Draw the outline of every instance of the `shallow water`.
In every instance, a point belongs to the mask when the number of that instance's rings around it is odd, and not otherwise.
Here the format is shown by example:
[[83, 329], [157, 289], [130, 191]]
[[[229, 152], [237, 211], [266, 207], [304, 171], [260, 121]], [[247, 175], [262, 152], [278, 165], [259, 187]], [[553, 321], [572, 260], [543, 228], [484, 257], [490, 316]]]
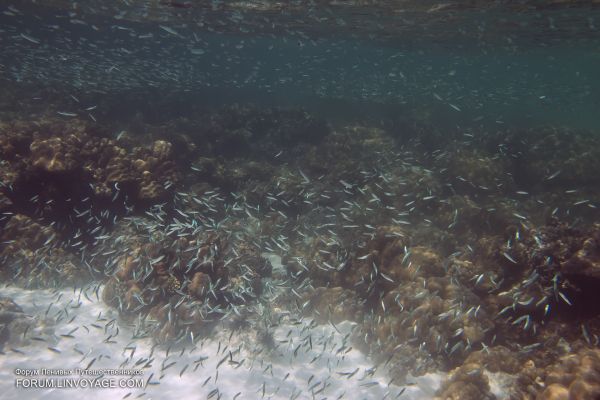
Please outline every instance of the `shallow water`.
[[[188, 346], [155, 346], [150, 338], [135, 338], [135, 322], [120, 321], [117, 314], [94, 297], [94, 288], [89, 287], [76, 291], [71, 290], [55, 291], [42, 290], [32, 291], [3, 287], [1, 293], [24, 305], [24, 311], [43, 325], [30, 334], [45, 341], [16, 339], [10, 346], [14, 349], [23, 349], [23, 353], [15, 353], [1, 362], [0, 385], [6, 389], [13, 387], [3, 398], [9, 399], [30, 398], [49, 399], [106, 398], [108, 392], [112, 398], [135, 397], [141, 395], [145, 398], [185, 398], [206, 397], [217, 388], [222, 398], [232, 398], [239, 392], [242, 398], [262, 397], [263, 384], [266, 397], [271, 399], [312, 398], [310, 394], [314, 377], [328, 377], [312, 389], [313, 393], [324, 387], [323, 392], [334, 398], [346, 394], [355, 398], [381, 398], [386, 395], [396, 396], [402, 388], [388, 385], [390, 379], [380, 372], [368, 373], [374, 367], [359, 351], [350, 349], [336, 354], [337, 349], [347, 348], [345, 337], [352, 329], [352, 323], [347, 323], [311, 328], [315, 349], [301, 347], [303, 351], [294, 351], [297, 345], [305, 342], [307, 328], [312, 322], [283, 324], [272, 334], [279, 345], [270, 353], [258, 354], [251, 341], [243, 335], [218, 334], [207, 340], [200, 340]], [[439, 384], [439, 376], [431, 374], [414, 380], [404, 392], [404, 399], [428, 399]], [[80, 382], [86, 379], [112, 385], [109, 389], [98, 388], [99, 383], [89, 383], [86, 388], [67, 387], [68, 382]], [[54, 385], [54, 388], [33, 388], [36, 380], [39, 386]], [[55, 320], [60, 311], [65, 312], [63, 319]], [[356, 374], [346, 377], [358, 367]], [[318, 362], [310, 361], [319, 355]], [[50, 385], [43, 380], [53, 381]]]
[[153, 2], [108, 3], [103, 7], [65, 2], [59, 9], [26, 3], [6, 7], [1, 17], [3, 79], [59, 88], [91, 102], [97, 92], [119, 93], [156, 87], [163, 93], [192, 92], [194, 102], [206, 102], [205, 89], [222, 102], [251, 101], [309, 107], [316, 102], [319, 108], [343, 114], [345, 105], [354, 112], [365, 106], [362, 118], [391, 118], [400, 114], [445, 128], [457, 125], [494, 128], [499, 123], [517, 127], [548, 125], [594, 128], [599, 123], [595, 111], [600, 103], [597, 71], [600, 67], [599, 38], [600, 11], [593, 7], [560, 7], [538, 10], [517, 10], [500, 6], [489, 9], [444, 10], [427, 12], [434, 4], [412, 10], [410, 4], [401, 12], [385, 1], [374, 8], [297, 5], [292, 22], [283, 11], [279, 13], [253, 10], [250, 2], [229, 6], [224, 3], [216, 3], [214, 12], [203, 7], [178, 8]]
[[[585, 396], [600, 395], [600, 377], [585, 368], [600, 365], [600, 232], [598, 228], [600, 199], [600, 7], [594, 2], [273, 1], [211, 2], [168, 0], [77, 2], [67, 0], [0, 2], [0, 276], [3, 282], [0, 306], [0, 387], [8, 398], [112, 397], [117, 398], [411, 398], [524, 398], [578, 390], [577, 382], [587, 382]], [[143, 389], [23, 389], [14, 369], [133, 367], [142, 370]]]

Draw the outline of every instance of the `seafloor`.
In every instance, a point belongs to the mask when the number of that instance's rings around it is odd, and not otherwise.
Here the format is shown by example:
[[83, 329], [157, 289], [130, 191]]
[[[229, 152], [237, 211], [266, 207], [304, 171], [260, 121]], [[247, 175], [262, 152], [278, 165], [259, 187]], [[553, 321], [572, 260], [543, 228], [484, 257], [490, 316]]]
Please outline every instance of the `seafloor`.
[[[113, 309], [119, 322], [132, 324], [135, 334], [131, 342], [148, 337], [161, 346], [193, 346], [206, 339], [236, 333], [255, 345], [254, 354], [288, 347], [293, 358], [313, 351], [313, 332], [320, 326], [344, 332], [343, 345], [326, 351], [341, 355], [357, 349], [371, 357], [376, 368], [391, 378], [397, 390], [384, 396], [400, 396], [420, 375], [449, 372], [434, 396], [441, 399], [496, 399], [489, 382], [493, 375], [507, 381], [503, 397], [518, 399], [591, 399], [600, 397], [600, 230], [597, 207], [600, 203], [600, 137], [594, 132], [557, 127], [518, 129], [500, 126], [483, 134], [473, 131], [449, 134], [438, 129], [413, 129], [325, 119], [301, 110], [247, 104], [198, 109], [183, 116], [151, 118], [141, 113], [115, 122], [95, 121], [59, 112], [69, 96], [42, 94], [53, 101], [31, 108], [10, 106], [25, 96], [19, 86], [6, 87], [0, 118], [0, 276], [8, 286], [39, 290], [54, 288], [101, 299]], [[4, 296], [0, 311], [2, 361], [27, 354], [35, 343], [47, 340], [48, 356], [73, 352], [82, 329], [54, 333], [48, 320], [70, 319], [67, 305], [57, 306], [41, 320], [23, 313], [25, 307]], [[319, 399], [328, 395], [323, 375], [309, 378], [303, 396]], [[222, 362], [233, 368], [242, 362], [234, 351], [212, 356], [217, 372]], [[115, 340], [110, 318], [85, 329], [100, 329], [105, 344]], [[285, 325], [303, 327], [294, 344], [278, 328]], [[328, 373], [345, 378], [352, 374], [352, 364], [345, 367]], [[194, 367], [181, 365], [171, 374], [188, 376]], [[257, 383], [248, 398], [261, 398], [261, 382]], [[277, 397], [262, 381], [262, 397]], [[147, 368], [150, 357], [135, 365]], [[267, 364], [256, 368], [268, 375]], [[305, 357], [306, 369], [315, 361]], [[369, 398], [382, 398], [384, 391]]]

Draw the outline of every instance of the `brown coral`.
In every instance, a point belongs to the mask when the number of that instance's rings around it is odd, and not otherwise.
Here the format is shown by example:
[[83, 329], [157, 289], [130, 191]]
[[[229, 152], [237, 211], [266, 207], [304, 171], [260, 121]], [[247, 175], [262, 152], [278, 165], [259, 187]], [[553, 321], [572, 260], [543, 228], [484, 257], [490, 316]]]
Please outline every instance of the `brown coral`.
[[48, 172], [58, 173], [61, 172], [71, 172], [77, 168], [80, 161], [78, 156], [79, 152], [80, 139], [73, 134], [65, 138], [59, 137], [52, 137], [48, 139], [40, 140], [35, 140], [30, 144], [31, 155], [34, 167], [40, 168]]
[[479, 364], [473, 363], [465, 364], [451, 372], [450, 377], [447, 381], [443, 383], [436, 397], [439, 400], [472, 400], [495, 399], [495, 396], [490, 392], [489, 379]]
[[4, 280], [9, 281], [15, 280], [27, 286], [42, 286], [67, 285], [80, 282], [88, 276], [84, 270], [76, 267], [77, 263], [72, 255], [59, 246], [59, 234], [51, 227], [42, 225], [27, 216], [20, 214], [15, 214], [8, 220], [0, 237], [3, 243], [0, 247], [0, 257], [4, 261], [0, 273]]
[[545, 380], [546, 387], [537, 398], [538, 400], [547, 399], [565, 399], [574, 400], [595, 399], [600, 398], [600, 350], [594, 349], [584, 349], [575, 354], [567, 355], [561, 358], [557, 364], [549, 368]]
[[336, 323], [346, 320], [359, 321], [362, 319], [363, 311], [362, 307], [358, 302], [353, 292], [339, 287], [328, 288], [320, 287], [306, 295], [304, 300], [309, 302], [304, 312], [313, 313], [319, 323], [327, 323], [331, 322]]

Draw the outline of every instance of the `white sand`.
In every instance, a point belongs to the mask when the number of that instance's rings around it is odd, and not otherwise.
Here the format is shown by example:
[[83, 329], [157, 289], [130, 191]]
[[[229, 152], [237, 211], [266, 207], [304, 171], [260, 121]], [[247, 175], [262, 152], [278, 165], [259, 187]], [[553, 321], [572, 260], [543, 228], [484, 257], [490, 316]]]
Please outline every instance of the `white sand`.
[[[47, 342], [28, 340], [29, 344], [13, 342], [5, 346], [5, 355], [0, 357], [0, 397], [4, 399], [119, 399], [123, 398], [190, 399], [205, 399], [217, 388], [222, 399], [231, 399], [239, 392], [238, 399], [259, 399], [263, 398], [276, 399], [305, 399], [320, 398], [372, 399], [395, 398], [404, 389], [401, 399], [430, 399], [442, 380], [442, 375], [432, 374], [415, 379], [415, 384], [407, 386], [386, 385], [390, 379], [380, 370], [371, 376], [366, 372], [373, 366], [367, 357], [347, 344], [345, 349], [336, 354], [343, 345], [343, 339], [353, 326], [348, 322], [337, 325], [338, 332], [330, 325], [308, 328], [309, 319], [295, 325], [281, 325], [274, 330], [274, 338], [279, 348], [269, 353], [265, 351], [256, 357], [252, 355], [257, 345], [253, 336], [234, 334], [229, 342], [230, 331], [216, 329], [211, 339], [197, 341], [195, 349], [189, 343], [181, 355], [183, 346], [171, 349], [168, 358], [164, 347], [154, 348], [152, 366], [144, 369], [141, 376], [136, 378], [152, 384], [140, 389], [117, 388], [97, 389], [27, 389], [14, 387], [17, 379], [26, 377], [14, 374], [16, 369], [32, 370], [49, 369], [84, 369], [95, 358], [91, 369], [141, 369], [147, 362], [134, 366], [137, 360], [149, 358], [153, 346], [150, 338], [133, 339], [133, 326], [117, 319], [117, 313], [95, 298], [92, 290], [86, 290], [91, 301], [73, 291], [26, 290], [9, 287], [0, 289], [0, 294], [12, 298], [28, 314], [41, 321], [46, 321], [45, 326], [27, 334], [44, 338]], [[67, 376], [35, 376], [36, 379], [50, 378], [54, 380], [92, 378], [75, 374]], [[128, 376], [104, 376], [118, 387]], [[76, 328], [73, 338], [60, 337]], [[50, 303], [53, 303], [46, 319], [44, 315]], [[61, 321], [54, 323], [58, 312], [62, 315]], [[24, 351], [24, 355], [12, 351], [11, 347]], [[60, 353], [49, 350], [48, 346], [56, 348]], [[357, 370], [356, 374], [349, 378], [347, 374]], [[310, 334], [312, 349], [307, 343]], [[200, 363], [195, 363], [202, 357], [207, 358]], [[176, 363], [160, 372], [172, 362]], [[219, 398], [215, 391], [212, 398]], [[129, 363], [121, 364], [129, 358]], [[130, 359], [134, 346], [135, 352]]]

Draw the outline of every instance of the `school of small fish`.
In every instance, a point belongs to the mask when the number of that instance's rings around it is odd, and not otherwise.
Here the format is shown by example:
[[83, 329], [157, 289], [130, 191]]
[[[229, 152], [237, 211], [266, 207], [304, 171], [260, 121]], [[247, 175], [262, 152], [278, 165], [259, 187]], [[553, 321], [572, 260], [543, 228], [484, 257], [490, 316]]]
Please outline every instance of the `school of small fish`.
[[[204, 182], [200, 189], [168, 180], [159, 184], [171, 198], [145, 208], [131, 201], [118, 182], [109, 187], [110, 201], [100, 208], [93, 195], [69, 198], [64, 217], [47, 225], [58, 233], [45, 237], [30, 278], [21, 262], [0, 259], [3, 268], [26, 288], [3, 286], [0, 292], [24, 308], [27, 329], [4, 346], [0, 360], [0, 389], [13, 386], [17, 368], [127, 368], [143, 370], [143, 388], [111, 390], [110, 397], [123, 399], [176, 397], [218, 399], [430, 399], [446, 376], [431, 372], [397, 382], [389, 370], [403, 364], [396, 356], [409, 347], [415, 356], [452, 362], [511, 341], [486, 330], [472, 343], [473, 331], [492, 320], [525, 340], [514, 344], [521, 355], [544, 348], [538, 331], [561, 310], [578, 305], [568, 278], [560, 272], [543, 275], [556, 264], [549, 257], [525, 276], [508, 283], [493, 269], [471, 273], [469, 257], [482, 248], [474, 221], [493, 232], [495, 220], [510, 224], [494, 261], [506, 270], [523, 268], [525, 241], [534, 253], [546, 250], [551, 240], [539, 232], [543, 217], [577, 224], [597, 217], [598, 193], [591, 187], [556, 187], [574, 173], [570, 163], [544, 168], [534, 188], [518, 182], [519, 172], [495, 171], [506, 160], [521, 160], [530, 143], [510, 136], [512, 127], [564, 120], [580, 127], [595, 127], [600, 81], [593, 79], [600, 69], [598, 9], [534, 8], [509, 14], [488, 4], [476, 17], [456, 13], [457, 5], [428, 2], [400, 5], [304, 1], [284, 2], [252, 1], [117, 0], [84, 3], [70, 0], [28, 1], [0, 3], [0, 83], [32, 88], [32, 95], [13, 107], [42, 107], [60, 121], [85, 121], [93, 126], [119, 126], [110, 115], [129, 112], [126, 99], [155, 95], [218, 106], [222, 98], [244, 99], [248, 92], [267, 103], [302, 105], [321, 115], [346, 106], [378, 126], [368, 133], [355, 129], [361, 148], [346, 138], [353, 127], [337, 125], [331, 134], [340, 140], [328, 143], [347, 170], [338, 170], [334, 156], [320, 165], [303, 165], [292, 147], [274, 144], [265, 156], [275, 175], [246, 182], [242, 188], [223, 188]], [[471, 293], [453, 297], [439, 309], [426, 302], [440, 291], [434, 277], [420, 278], [420, 258], [427, 240], [445, 248], [438, 266], [451, 287]], [[54, 262], [44, 256], [59, 250], [74, 255], [90, 281], [68, 290], [49, 278], [45, 290], [34, 289]], [[358, 299], [320, 307], [313, 294], [339, 284], [350, 270], [356, 274], [349, 286], [361, 294]], [[35, 193], [18, 206], [43, 220], [56, 201]], [[382, 238], [397, 242], [397, 272], [371, 244]], [[600, 332], [579, 321], [574, 336], [591, 348], [600, 344]], [[532, 44], [582, 53], [557, 61], [554, 53], [531, 58]], [[349, 302], [365, 308], [360, 321], [339, 320]], [[496, 296], [504, 301], [492, 315], [473, 293]], [[27, 393], [45, 399], [65, 399], [63, 390], [40, 389]], [[205, 172], [200, 162], [192, 162], [183, 173], [188, 183]], [[390, 125], [397, 134], [393, 147], [373, 131]], [[106, 398], [107, 391], [67, 391], [86, 398]], [[437, 145], [434, 134], [453, 136], [453, 149]], [[493, 391], [499, 398], [508, 390], [488, 374]], [[119, 127], [113, 136], [117, 143], [127, 143], [129, 132]], [[388, 353], [390, 342], [408, 332], [408, 338]], [[408, 306], [406, 298], [427, 303], [427, 307]], [[463, 150], [468, 168], [454, 163]], [[14, 193], [14, 187], [1, 181], [2, 193]], [[6, 398], [22, 399], [22, 392], [10, 391]], [[9, 221], [16, 213], [4, 212], [0, 222]], [[414, 277], [411, 293], [403, 277]], [[549, 140], [554, 140], [553, 128], [547, 128]], [[60, 96], [56, 105], [43, 103]], [[485, 156], [477, 146], [489, 146]]]

